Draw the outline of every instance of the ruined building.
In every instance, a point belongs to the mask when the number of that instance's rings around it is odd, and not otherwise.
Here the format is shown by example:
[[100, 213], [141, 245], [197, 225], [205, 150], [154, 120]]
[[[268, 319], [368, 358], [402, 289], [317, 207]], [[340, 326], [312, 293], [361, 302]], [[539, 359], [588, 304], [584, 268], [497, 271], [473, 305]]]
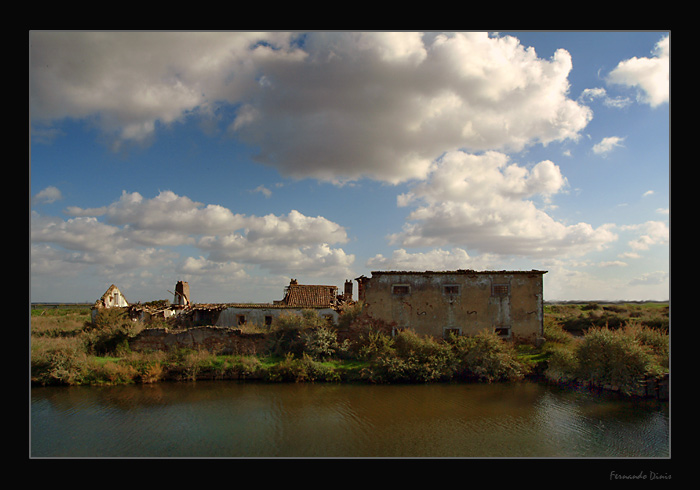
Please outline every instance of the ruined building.
[[[503, 338], [538, 343], [543, 339], [543, 276], [547, 271], [489, 271], [458, 270], [417, 272], [407, 271], [373, 271], [370, 278], [364, 276], [358, 277], [358, 299], [363, 303], [362, 316], [369, 320], [376, 319], [394, 330], [410, 329], [421, 335], [446, 338], [452, 333], [459, 335], [473, 335], [485, 330], [496, 333]], [[131, 318], [146, 321], [174, 318], [182, 326], [238, 327], [244, 325], [271, 326], [276, 318], [285, 313], [301, 314], [305, 310], [312, 310], [332, 324], [337, 324], [340, 313], [346, 305], [353, 304], [352, 281], [345, 281], [343, 293], [339, 295], [337, 286], [319, 285], [303, 285], [293, 278], [284, 291], [283, 298], [269, 303], [240, 303], [200, 304], [191, 302], [189, 283], [180, 281], [176, 284], [173, 305], [158, 306], [130, 305], [113, 284], [93, 308], [93, 320], [99, 308], [120, 307], [128, 308]]]
[[419, 334], [445, 338], [452, 332], [461, 335], [473, 335], [485, 330], [495, 332], [505, 339], [516, 339], [536, 343], [543, 339], [543, 276], [547, 271], [488, 271], [458, 270], [445, 272], [373, 271], [371, 279], [364, 276], [357, 278], [359, 300], [364, 303], [363, 312], [371, 318], [376, 318], [393, 325], [394, 329], [411, 329]]

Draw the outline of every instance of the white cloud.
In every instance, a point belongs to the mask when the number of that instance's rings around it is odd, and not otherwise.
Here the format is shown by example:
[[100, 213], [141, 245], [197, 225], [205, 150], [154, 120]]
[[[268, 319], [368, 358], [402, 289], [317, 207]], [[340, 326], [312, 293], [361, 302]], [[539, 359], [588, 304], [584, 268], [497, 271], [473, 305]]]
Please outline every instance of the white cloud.
[[223, 103], [238, 108], [233, 120], [222, 121], [238, 139], [260, 148], [259, 161], [277, 167], [285, 176], [310, 177], [338, 182], [368, 177], [394, 183], [427, 176], [434, 160], [445, 151], [461, 148], [473, 150], [519, 150], [531, 144], [577, 138], [592, 116], [591, 110], [568, 97], [571, 58], [568, 52], [559, 49], [551, 59], [540, 59], [535, 52], [511, 37], [492, 37], [485, 33], [426, 34], [407, 32], [217, 33], [32, 32], [30, 101], [33, 122], [49, 122], [66, 118], [86, 118], [119, 141], [147, 142], [159, 124], [168, 125], [195, 115], [217, 119], [216, 108]]
[[615, 98], [608, 96], [607, 91], [603, 88], [598, 87], [591, 89], [584, 89], [579, 98], [582, 101], [591, 101], [599, 99], [602, 99], [604, 105], [608, 107], [617, 108], [623, 108], [629, 106], [632, 102], [628, 97], [615, 97]]
[[[326, 273], [351, 274], [350, 270], [355, 256], [331, 245], [348, 242], [347, 233], [343, 227], [321, 216], [309, 217], [293, 209], [286, 215], [246, 216], [217, 205], [205, 205], [169, 191], [163, 191], [153, 199], [145, 199], [138, 193], [123, 192], [119, 200], [107, 206], [92, 209], [99, 214], [90, 216], [90, 211], [73, 207], [74, 217], [67, 220], [43, 217], [36, 213], [32, 215], [32, 244], [45, 244], [63, 249], [62, 258], [73, 262], [111, 267], [117, 266], [131, 268], [156, 266], [171, 262], [178, 254], [169, 248], [187, 244], [209, 254], [205, 259], [186, 259], [178, 269], [183, 273], [200, 274], [204, 272], [235, 275], [241, 273], [246, 266], [258, 266], [276, 273], [304, 272], [309, 274]], [[37, 249], [37, 253], [42, 253], [48, 257], [46, 249]]]
[[593, 146], [593, 153], [600, 155], [605, 155], [609, 153], [614, 149], [618, 147], [623, 147], [624, 138], [616, 136], [612, 136], [603, 138], [600, 142]]
[[436, 247], [452, 245], [486, 253], [508, 254], [538, 257], [586, 253], [603, 247], [617, 238], [609, 224], [594, 228], [586, 223], [567, 225], [557, 221], [536, 206], [533, 199], [540, 198], [547, 202], [552, 196], [566, 187], [566, 181], [558, 167], [549, 161], [543, 161], [528, 169], [508, 162], [508, 157], [500, 153], [488, 152], [482, 155], [472, 155], [460, 151], [448, 153], [437, 163], [427, 180], [414, 186], [410, 192], [399, 197], [399, 205], [419, 205], [410, 214], [401, 232], [389, 236], [391, 243], [407, 247]]
[[263, 185], [261, 185], [250, 191], [254, 193], [259, 193], [263, 194], [266, 198], [268, 198], [272, 195], [272, 191], [267, 188]]
[[665, 222], [659, 221], [648, 221], [644, 223], [636, 225], [626, 225], [620, 228], [624, 231], [632, 231], [638, 234], [637, 238], [628, 242], [631, 248], [636, 251], [643, 250], [648, 250], [651, 246], [669, 243], [669, 229]]
[[404, 249], [397, 249], [388, 257], [378, 254], [367, 261], [366, 266], [371, 269], [378, 270], [409, 270], [420, 271], [431, 270], [436, 271], [466, 269], [487, 269], [496, 263], [501, 264], [492, 254], [481, 254], [477, 257], [472, 257], [462, 248], [456, 247], [450, 250], [434, 249], [424, 252], [409, 253]]
[[669, 276], [668, 272], [664, 271], [654, 271], [656, 272], [645, 273], [640, 276], [633, 279], [628, 283], [632, 286], [645, 285], [658, 285], [663, 284], [668, 280]]
[[57, 187], [53, 186], [49, 186], [37, 193], [34, 197], [34, 202], [39, 203], [43, 203], [50, 204], [55, 202], [63, 198], [61, 191]]
[[633, 58], [622, 61], [617, 66], [607, 77], [607, 81], [612, 84], [617, 84], [639, 88], [638, 100], [655, 107], [663, 103], [668, 102], [670, 86], [669, 82], [670, 36], [665, 36], [656, 45], [652, 57]]

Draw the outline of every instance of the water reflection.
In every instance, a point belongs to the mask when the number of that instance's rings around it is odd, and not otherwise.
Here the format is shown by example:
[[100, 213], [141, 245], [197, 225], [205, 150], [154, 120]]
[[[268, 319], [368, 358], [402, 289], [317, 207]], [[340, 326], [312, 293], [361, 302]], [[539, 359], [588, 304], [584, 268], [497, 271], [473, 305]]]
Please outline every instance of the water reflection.
[[654, 401], [632, 401], [559, 390], [534, 383], [402, 385], [378, 386], [335, 384], [266, 384], [217, 381], [105, 387], [36, 388], [32, 390], [31, 450], [34, 457], [638, 457], [669, 457], [668, 404]]

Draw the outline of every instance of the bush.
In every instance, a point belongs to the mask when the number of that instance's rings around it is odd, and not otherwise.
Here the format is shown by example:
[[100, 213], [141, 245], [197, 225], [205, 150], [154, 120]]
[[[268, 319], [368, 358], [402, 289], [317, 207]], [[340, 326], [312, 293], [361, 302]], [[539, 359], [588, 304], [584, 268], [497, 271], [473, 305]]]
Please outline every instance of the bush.
[[70, 349], [53, 349], [33, 355], [31, 361], [31, 371], [32, 381], [44, 385], [78, 385], [86, 383], [88, 381], [92, 368], [87, 355], [83, 352]]
[[544, 376], [551, 381], [559, 383], [566, 383], [574, 381], [579, 370], [578, 365], [578, 361], [573, 349], [561, 345], [557, 345], [550, 348], [550, 353], [546, 368], [544, 372]]
[[129, 339], [137, 334], [143, 329], [143, 324], [131, 321], [124, 310], [116, 308], [101, 309], [93, 322], [86, 322], [83, 329], [84, 335], [84, 347], [87, 353], [99, 356], [110, 355], [123, 355], [129, 352]]
[[309, 356], [305, 354], [298, 358], [291, 354], [287, 354], [283, 360], [267, 369], [265, 373], [265, 378], [269, 381], [275, 381], [279, 382], [290, 381], [300, 382], [325, 381], [338, 381], [340, 377], [338, 373], [331, 368], [327, 367], [320, 363], [315, 361]]
[[513, 345], [508, 343], [492, 332], [483, 331], [474, 336], [466, 336], [452, 337], [453, 349], [458, 362], [456, 375], [464, 378], [487, 382], [516, 380], [523, 378], [528, 371], [528, 367], [517, 359], [517, 354]]
[[644, 335], [634, 329], [613, 330], [606, 328], [594, 328], [589, 330], [575, 351], [578, 362], [576, 374], [579, 380], [601, 387], [607, 385], [618, 388], [622, 392], [626, 394], [636, 393], [642, 382], [649, 376], [657, 376], [663, 371], [663, 367], [659, 363], [659, 357], [650, 346], [643, 344], [639, 339]]
[[335, 357], [342, 356], [348, 349], [348, 342], [338, 343], [337, 333], [333, 328], [327, 327], [318, 327], [304, 332], [301, 337], [302, 350], [304, 354], [308, 355], [315, 360], [326, 360]]
[[365, 377], [372, 382], [429, 382], [451, 379], [454, 371], [452, 354], [450, 348], [446, 343], [436, 340], [431, 337], [422, 337], [409, 330], [398, 332], [393, 340], [385, 334], [379, 333], [370, 334], [369, 343], [365, 346], [364, 355], [371, 362], [365, 372]]
[[569, 343], [574, 337], [562, 327], [561, 323], [551, 320], [546, 319], [544, 323], [544, 337], [546, 342], [552, 342], [556, 343], [565, 344]]

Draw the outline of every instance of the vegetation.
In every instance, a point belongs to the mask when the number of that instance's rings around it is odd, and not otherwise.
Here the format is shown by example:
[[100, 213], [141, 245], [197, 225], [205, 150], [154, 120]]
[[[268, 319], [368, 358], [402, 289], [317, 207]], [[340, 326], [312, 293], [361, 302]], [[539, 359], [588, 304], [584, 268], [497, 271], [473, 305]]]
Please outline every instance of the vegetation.
[[[663, 321], [664, 304], [643, 308], [635, 304], [614, 310], [597, 304], [547, 306], [545, 314], [545, 343], [541, 347], [504, 341], [494, 333], [485, 331], [473, 336], [453, 336], [446, 340], [420, 336], [409, 330], [390, 335], [377, 326], [359, 322], [359, 308], [350, 309], [341, 315], [338, 328], [329, 325], [313, 311], [305, 311], [303, 315], [282, 315], [267, 329], [253, 327], [254, 332], [266, 331], [266, 351], [255, 355], [220, 355], [201, 350], [184, 349], [166, 352], [131, 352], [128, 341], [145, 326], [127, 318], [118, 309], [104, 310], [91, 322], [89, 308], [32, 310], [31, 341], [31, 377], [34, 384], [51, 385], [152, 383], [164, 380], [231, 379], [257, 379], [271, 382], [358, 381], [377, 383], [417, 383], [451, 381], [494, 382], [519, 380], [529, 375], [540, 375], [549, 381], [618, 387], [622, 393], [634, 393], [645, 379], [661, 377], [669, 368], [668, 320]], [[590, 321], [586, 329], [580, 328], [582, 315]], [[353, 332], [341, 341], [338, 331]], [[608, 323], [601, 326], [596, 321], [607, 316]]]

